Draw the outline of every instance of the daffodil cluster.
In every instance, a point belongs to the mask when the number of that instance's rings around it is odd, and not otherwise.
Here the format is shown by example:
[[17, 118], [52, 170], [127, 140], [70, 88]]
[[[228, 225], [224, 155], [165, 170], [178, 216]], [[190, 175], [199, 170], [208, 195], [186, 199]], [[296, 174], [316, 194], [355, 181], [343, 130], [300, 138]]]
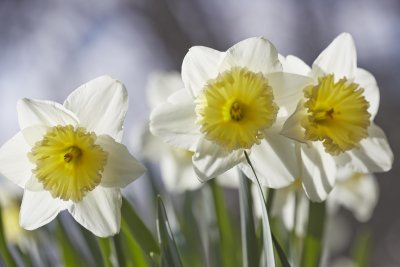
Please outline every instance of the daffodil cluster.
[[[269, 188], [302, 188], [309, 199], [319, 202], [326, 200], [337, 182], [343, 169], [357, 176], [371, 173], [389, 171], [393, 161], [393, 155], [384, 133], [374, 122], [379, 103], [379, 89], [373, 76], [367, 71], [357, 67], [356, 52], [352, 37], [347, 33], [342, 33], [317, 57], [311, 67], [295, 56], [281, 56], [270, 41], [261, 37], [250, 38], [240, 42], [223, 52], [200, 46], [192, 47], [183, 59], [181, 76], [183, 85], [169, 96], [165, 102], [156, 106], [150, 116], [150, 131], [167, 143], [187, 151], [191, 157], [194, 173], [203, 182], [221, 175], [237, 167], [252, 179], [258, 178], [261, 184]], [[246, 153], [253, 168], [247, 162]]]
[[[366, 220], [376, 202], [377, 190], [371, 173], [388, 171], [392, 167], [393, 155], [384, 133], [374, 122], [379, 103], [379, 89], [373, 76], [367, 71], [357, 67], [355, 47], [352, 37], [343, 32], [317, 58], [311, 67], [295, 56], [281, 56], [271, 42], [261, 37], [250, 38], [237, 43], [225, 52], [198, 46], [192, 47], [183, 59], [181, 77], [161, 78], [151, 87], [150, 104], [153, 110], [150, 116], [150, 132], [175, 148], [163, 146], [147, 135], [142, 147], [144, 156], [160, 161], [165, 183], [170, 192], [179, 192], [195, 189], [208, 180], [219, 176], [221, 184], [238, 187], [239, 171], [265, 187], [280, 189], [275, 197], [272, 212], [281, 215], [287, 228], [303, 231], [302, 216], [298, 217], [299, 223], [292, 220], [294, 209], [308, 209], [308, 200], [319, 202], [328, 199], [332, 211], [340, 204], [352, 210], [358, 219]], [[17, 104], [20, 131], [0, 148], [0, 173], [24, 189], [19, 220], [22, 227], [31, 230], [49, 223], [63, 210], [67, 210], [77, 222], [101, 238], [119, 233], [121, 216], [121, 189], [143, 174], [146, 168], [136, 160], [122, 143], [123, 125], [128, 106], [127, 90], [121, 82], [108, 76], [101, 76], [81, 86], [69, 95], [63, 104], [50, 101], [22, 99]], [[305, 205], [291, 206], [293, 197], [299, 191]]]

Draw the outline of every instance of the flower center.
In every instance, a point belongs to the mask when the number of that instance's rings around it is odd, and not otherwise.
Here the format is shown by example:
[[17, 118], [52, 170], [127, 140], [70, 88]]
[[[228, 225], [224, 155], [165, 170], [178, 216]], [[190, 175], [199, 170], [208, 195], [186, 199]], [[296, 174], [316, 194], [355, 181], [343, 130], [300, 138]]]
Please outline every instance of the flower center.
[[308, 99], [303, 106], [307, 109], [307, 116], [303, 119], [302, 124], [305, 130], [305, 138], [312, 141], [322, 141], [326, 151], [332, 155], [337, 155], [345, 151], [350, 150], [358, 146], [359, 142], [364, 138], [368, 136], [368, 128], [370, 124], [370, 115], [368, 111], [369, 104], [363, 95], [364, 89], [360, 88], [358, 84], [348, 82], [346, 78], [341, 79], [337, 82], [334, 82], [334, 75], [328, 75], [319, 79], [318, 85], [314, 86], [309, 86], [304, 89], [304, 96]]
[[218, 144], [229, 152], [238, 149], [247, 149], [255, 144], [259, 144], [264, 135], [264, 130], [272, 126], [276, 119], [278, 108], [274, 101], [272, 88], [268, 84], [267, 79], [260, 73], [255, 73], [245, 68], [235, 67], [220, 74], [214, 79], [209, 81], [196, 100], [196, 113], [201, 130], [207, 139]]
[[88, 132], [82, 127], [75, 128], [71, 125], [65, 126], [57, 126], [50, 128], [41, 141], [37, 142], [30, 152], [30, 159], [37, 166], [33, 171], [39, 181], [43, 184], [44, 188], [50, 192], [54, 198], [60, 198], [64, 200], [71, 200], [75, 202], [82, 200], [86, 193], [94, 189], [100, 183], [102, 175], [107, 159], [107, 153], [100, 146], [95, 143], [97, 136], [92, 132]]

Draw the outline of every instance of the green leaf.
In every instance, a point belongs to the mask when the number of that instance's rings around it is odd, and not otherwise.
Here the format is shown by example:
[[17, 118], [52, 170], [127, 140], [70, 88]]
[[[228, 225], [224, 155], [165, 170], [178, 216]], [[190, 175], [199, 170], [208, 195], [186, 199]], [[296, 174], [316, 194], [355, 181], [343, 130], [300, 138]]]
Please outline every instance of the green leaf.
[[282, 267], [290, 267], [290, 264], [287, 258], [287, 256], [272, 232], [271, 233], [272, 237], [274, 246], [275, 246], [276, 251], [279, 257], [281, 264]]
[[352, 248], [352, 257], [357, 267], [368, 267], [370, 266], [369, 261], [370, 263], [371, 247], [371, 232], [365, 229], [363, 229], [357, 233], [357, 236]]
[[208, 182], [210, 184], [211, 188], [217, 222], [218, 226], [221, 250], [220, 253], [223, 266], [228, 267], [240, 266], [241, 259], [240, 258], [241, 255], [237, 245], [240, 244], [240, 240], [236, 240], [235, 236], [236, 236], [235, 232], [233, 231], [232, 218], [229, 216], [228, 209], [225, 202], [223, 192], [221, 188], [217, 183], [215, 179], [213, 179]]
[[161, 252], [161, 265], [167, 267], [183, 267], [176, 245], [168, 220], [164, 204], [160, 196], [158, 198], [158, 209], [157, 227]]
[[251, 182], [242, 172], [240, 179], [239, 193], [240, 205], [241, 226], [242, 242], [243, 266], [246, 267], [259, 266], [259, 256], [258, 242], [256, 234], [254, 217], [253, 210], [253, 201], [251, 191]]
[[320, 263], [322, 250], [323, 240], [323, 236], [324, 228], [325, 224], [326, 206], [325, 202], [319, 203], [310, 202], [309, 214], [309, 218], [307, 230], [307, 234], [304, 241], [304, 246], [302, 256], [302, 261], [301, 266], [308, 267], [318, 267]]
[[79, 224], [78, 225], [80, 232], [86, 243], [86, 245], [90, 252], [91, 258], [96, 266], [104, 266], [104, 264], [101, 252], [97, 240], [96, 242], [96, 237], [89, 231], [85, 228]]
[[262, 213], [263, 236], [263, 256], [262, 260], [265, 261], [264, 267], [275, 267], [275, 260], [273, 247], [273, 243], [271, 235], [271, 231], [269, 221], [265, 198], [262, 189], [255, 171], [247, 153], [248, 152], [244, 152], [247, 161], [252, 170], [256, 180], [256, 183], [259, 200], [259, 201], [265, 205], [261, 205]]
[[[206, 258], [203, 244], [199, 241], [203, 239], [202, 238], [200, 230], [199, 224], [202, 218], [196, 217], [195, 210], [196, 212], [198, 202], [196, 202], [195, 195], [199, 192], [187, 191], [184, 193], [183, 208], [182, 212], [177, 211], [176, 213], [178, 218], [181, 232], [183, 236], [182, 241], [177, 243], [178, 248], [181, 253], [182, 259], [184, 266], [197, 267], [201, 267], [206, 266], [205, 260]], [[204, 230], [204, 235], [208, 234]]]
[[[105, 267], [113, 267], [112, 260], [111, 262], [112, 256], [112, 243], [110, 239], [109, 238], [105, 238], [97, 237], [97, 239], [101, 252]], [[80, 265], [75, 265], [78, 266]]]
[[142, 249], [149, 255], [152, 253], [160, 254], [160, 250], [158, 245], [153, 235], [136, 213], [133, 208], [125, 198], [123, 198], [122, 203], [122, 223], [127, 225], [133, 237], [137, 242]]
[[114, 243], [117, 260], [120, 267], [124, 267], [127, 266], [126, 264], [123, 247], [121, 237], [121, 235], [119, 234], [116, 235], [112, 237]]
[[146, 254], [141, 247], [133, 237], [130, 231], [129, 227], [126, 222], [122, 221], [121, 229], [122, 235], [122, 241], [124, 252], [126, 256], [126, 262], [127, 260], [126, 266], [141, 267], [148, 267], [153, 266], [150, 264], [150, 260], [151, 254], [149, 255]]
[[88, 264], [86, 261], [77, 249], [72, 243], [64, 226], [59, 216], [57, 220], [56, 234], [57, 242], [64, 264], [64, 266], [71, 267], [80, 265], [84, 265]]
[[[7, 246], [4, 233], [2, 215], [3, 217], [1, 205], [0, 208], [0, 247], [1, 257], [4, 262], [6, 266], [15, 267], [16, 267], [16, 264]], [[1, 260], [0, 262], [1, 264]]]

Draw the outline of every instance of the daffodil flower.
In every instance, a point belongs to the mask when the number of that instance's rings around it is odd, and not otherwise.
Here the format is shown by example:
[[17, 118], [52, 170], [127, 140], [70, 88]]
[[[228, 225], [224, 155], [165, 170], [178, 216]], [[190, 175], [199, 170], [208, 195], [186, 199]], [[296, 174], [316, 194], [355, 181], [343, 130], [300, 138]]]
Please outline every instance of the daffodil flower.
[[348, 169], [344, 168], [339, 168], [337, 179], [335, 186], [327, 199], [328, 211], [333, 215], [340, 206], [344, 207], [350, 211], [359, 222], [367, 222], [371, 217], [378, 201], [379, 191], [378, 184], [374, 175], [372, 174], [355, 173]]
[[144, 173], [145, 168], [133, 158], [121, 141], [123, 132], [123, 123], [128, 106], [127, 92], [122, 83], [107, 76], [101, 76], [81, 86], [68, 96], [63, 105], [50, 101], [23, 99], [19, 101], [17, 107], [19, 123], [21, 131], [0, 148], [0, 173], [24, 189], [20, 215], [20, 225], [26, 229], [33, 230], [53, 220], [60, 211], [67, 209], [77, 222], [98, 236], [104, 237], [118, 233], [120, 228], [121, 187], [124, 187]]
[[[161, 173], [161, 177], [168, 192], [181, 193], [190, 190], [195, 190], [201, 187], [202, 183], [198, 180], [192, 166], [192, 160], [193, 152], [189, 150], [175, 147], [165, 143], [158, 137], [153, 136], [147, 127], [143, 132], [139, 141], [140, 146], [140, 150], [145, 158], [153, 162], [159, 163]], [[167, 99], [169, 95], [183, 88], [183, 83], [179, 72], [157, 72], [150, 75], [147, 90], [148, 105], [152, 110], [162, 103]], [[218, 183], [226, 187], [237, 187], [239, 183], [239, 171], [231, 169], [217, 178]]]
[[194, 152], [192, 159], [194, 170], [201, 182], [219, 176], [238, 164], [249, 177], [254, 177], [245, 161], [244, 151], [248, 152], [262, 184], [271, 187], [279, 187], [289, 184], [296, 176], [296, 156], [288, 151], [293, 150], [294, 142], [278, 134], [283, 123], [296, 107], [296, 101], [301, 95], [301, 87], [310, 83], [310, 79], [299, 75], [283, 74], [276, 49], [269, 41], [263, 38], [250, 38], [236, 44], [225, 52], [220, 52], [210, 48], [197, 46], [191, 48], [183, 60], [182, 71], [183, 89], [171, 95], [166, 102], [154, 109], [151, 115], [150, 129], [153, 134], [160, 137], [166, 142], [181, 148]]
[[[335, 186], [326, 200], [327, 206], [328, 218], [333, 218], [338, 211], [339, 207], [343, 207], [351, 212], [358, 221], [365, 222], [370, 219], [377, 203], [379, 194], [378, 187], [375, 177], [371, 174], [354, 173], [349, 168], [338, 168]], [[291, 231], [294, 229], [297, 236], [304, 236], [308, 220], [309, 206], [309, 200], [303, 189], [301, 180], [297, 179], [294, 183], [286, 187], [278, 189], [275, 192], [272, 204], [271, 217], [278, 217], [282, 219], [283, 224], [287, 230]], [[261, 204], [255, 201], [256, 206]]]
[[285, 71], [308, 76], [313, 79], [314, 83], [303, 88], [304, 95], [299, 101], [296, 111], [287, 120], [282, 130], [282, 134], [300, 142], [296, 147], [301, 172], [300, 177], [308, 197], [315, 201], [325, 200], [332, 189], [337, 175], [337, 166], [349, 168], [354, 172], [367, 173], [388, 171], [392, 167], [393, 155], [384, 133], [373, 121], [378, 109], [379, 101], [379, 90], [373, 76], [365, 70], [357, 67], [355, 46], [351, 34], [343, 33], [336, 38], [316, 59], [311, 68], [299, 59], [293, 56], [281, 59]]

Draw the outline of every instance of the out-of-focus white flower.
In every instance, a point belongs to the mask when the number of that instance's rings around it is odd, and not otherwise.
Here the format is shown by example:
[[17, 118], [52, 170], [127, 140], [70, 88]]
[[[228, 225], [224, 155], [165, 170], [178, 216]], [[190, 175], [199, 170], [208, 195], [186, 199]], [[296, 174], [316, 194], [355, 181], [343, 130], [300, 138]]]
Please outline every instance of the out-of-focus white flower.
[[262, 184], [271, 187], [282, 187], [292, 182], [297, 175], [296, 156], [292, 153], [294, 142], [280, 135], [279, 132], [288, 115], [294, 111], [303, 87], [310, 82], [309, 78], [292, 74], [283, 74], [276, 49], [270, 42], [263, 38], [250, 38], [236, 44], [225, 52], [221, 52], [205, 47], [192, 47], [184, 58], [182, 66], [182, 78], [185, 89], [172, 94], [166, 102], [154, 109], [151, 115], [150, 129], [153, 134], [162, 138], [165, 142], [193, 152], [192, 160], [195, 171], [201, 182], [219, 176], [238, 164], [249, 178], [254, 176], [245, 161], [244, 151], [248, 152]]
[[[165, 143], [158, 137], [153, 136], [146, 127], [140, 141], [142, 154], [150, 161], [159, 163], [162, 179], [166, 188], [170, 192], [181, 193], [187, 190], [194, 190], [198, 188], [202, 185], [193, 169], [192, 162], [193, 151], [175, 147]], [[148, 86], [147, 90], [148, 94], [148, 103], [150, 108], [154, 109], [165, 101], [169, 95], [182, 89], [183, 84], [180, 73], [172, 71], [170, 72], [157, 72], [152, 74], [149, 78]], [[217, 179], [220, 184], [227, 187], [238, 187], [239, 172], [232, 169], [218, 177]]]
[[[352, 173], [349, 169], [339, 168], [338, 173], [337, 180], [334, 188], [327, 198], [327, 209], [328, 219], [333, 218], [341, 206], [351, 211], [357, 220], [364, 222], [370, 218], [378, 200], [378, 186], [374, 176], [371, 174]], [[294, 183], [289, 186], [275, 190], [272, 206], [271, 217], [277, 216], [281, 218], [286, 229], [290, 231], [295, 227], [296, 235], [303, 236], [305, 233], [308, 220], [309, 205], [309, 201], [301, 185], [301, 181], [298, 178]]]
[[297, 146], [297, 153], [301, 159], [300, 162], [301, 178], [308, 197], [315, 201], [325, 200], [332, 189], [337, 175], [337, 166], [349, 168], [354, 172], [369, 173], [387, 171], [392, 167], [393, 155], [384, 133], [373, 121], [378, 109], [379, 101], [379, 90], [373, 76], [365, 70], [357, 67], [355, 46], [351, 34], [343, 33], [336, 38], [318, 57], [314, 62], [311, 68], [295, 56], [281, 57], [284, 71], [303, 75], [307, 75], [313, 79], [314, 83], [304, 88], [304, 95], [300, 100], [296, 110], [285, 123], [281, 134], [301, 142]]
[[145, 168], [133, 158], [125, 146], [120, 143], [123, 132], [123, 123], [128, 106], [127, 92], [122, 83], [107, 76], [102, 76], [83, 85], [69, 95], [63, 105], [50, 101], [23, 99], [19, 101], [17, 107], [19, 123], [21, 131], [0, 148], [0, 173], [24, 189], [20, 215], [20, 225], [29, 230], [35, 229], [53, 220], [60, 211], [67, 209], [77, 222], [98, 236], [109, 236], [119, 232], [120, 226], [121, 187], [126, 186], [144, 173]]
[[374, 175], [370, 174], [355, 173], [344, 168], [340, 168], [338, 174], [335, 186], [327, 200], [328, 206], [333, 214], [340, 205], [344, 207], [352, 212], [356, 219], [362, 222], [369, 220], [377, 203], [379, 194], [378, 184]]
[[309, 207], [309, 201], [302, 188], [301, 182], [298, 178], [295, 182], [288, 186], [280, 189], [275, 190], [272, 206], [271, 213], [271, 218], [276, 216], [282, 219], [283, 224], [288, 231], [295, 230], [296, 235], [301, 236], [305, 236], [308, 219]]

